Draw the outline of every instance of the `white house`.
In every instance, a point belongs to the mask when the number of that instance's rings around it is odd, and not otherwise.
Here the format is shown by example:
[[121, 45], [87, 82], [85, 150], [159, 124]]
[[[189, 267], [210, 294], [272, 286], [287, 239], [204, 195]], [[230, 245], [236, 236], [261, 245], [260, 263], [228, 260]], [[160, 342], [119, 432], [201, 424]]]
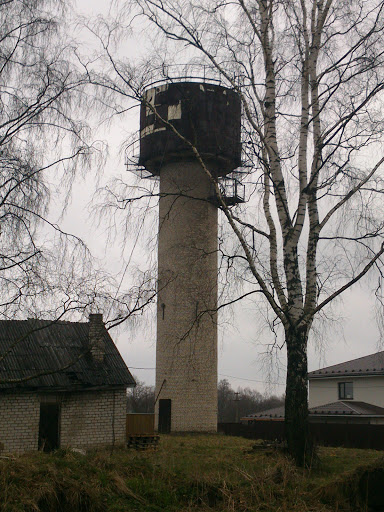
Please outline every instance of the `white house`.
[[384, 408], [384, 351], [310, 372], [308, 375], [309, 385], [309, 408], [312, 408], [335, 402], [341, 401], [350, 403], [361, 402]]
[[[314, 371], [308, 374], [309, 388], [309, 420], [314, 423], [324, 423], [384, 424], [384, 351]], [[241, 419], [242, 423], [253, 423], [264, 420], [283, 421], [285, 413], [284, 406], [278, 408], [259, 412]]]

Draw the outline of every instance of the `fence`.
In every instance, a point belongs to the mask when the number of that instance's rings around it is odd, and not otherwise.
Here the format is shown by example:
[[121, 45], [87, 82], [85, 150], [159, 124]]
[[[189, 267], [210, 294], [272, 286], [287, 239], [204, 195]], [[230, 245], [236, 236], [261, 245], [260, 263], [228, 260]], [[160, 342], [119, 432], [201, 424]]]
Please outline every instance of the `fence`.
[[[352, 448], [358, 448], [384, 450], [384, 425], [364, 424], [342, 424], [320, 423], [310, 423], [310, 431], [314, 438], [317, 444], [327, 446], [340, 446]], [[261, 420], [250, 425], [246, 425], [238, 423], [218, 423], [218, 431], [228, 435], [245, 437], [251, 439], [280, 440], [284, 440], [284, 421]]]
[[126, 415], [126, 431], [127, 435], [154, 435], [154, 413], [131, 413]]

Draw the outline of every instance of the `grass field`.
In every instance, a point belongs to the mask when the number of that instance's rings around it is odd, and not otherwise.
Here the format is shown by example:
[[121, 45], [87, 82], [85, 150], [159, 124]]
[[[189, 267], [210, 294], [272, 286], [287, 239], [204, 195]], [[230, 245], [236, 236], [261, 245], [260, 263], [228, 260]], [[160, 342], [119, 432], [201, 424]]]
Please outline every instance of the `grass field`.
[[285, 455], [272, 449], [254, 449], [255, 441], [218, 435], [162, 436], [158, 450], [141, 452], [117, 449], [112, 454], [107, 451], [96, 451], [86, 455], [60, 450], [53, 454], [33, 453], [11, 458], [0, 457], [0, 512], [59, 512], [64, 511], [79, 512], [167, 511], [174, 512], [214, 511], [313, 512], [358, 511], [369, 510], [365, 503], [366, 499], [358, 495], [358, 479], [363, 470], [358, 468], [371, 464], [384, 468], [383, 454], [378, 451], [325, 448], [320, 449], [321, 467], [309, 471], [297, 470]]

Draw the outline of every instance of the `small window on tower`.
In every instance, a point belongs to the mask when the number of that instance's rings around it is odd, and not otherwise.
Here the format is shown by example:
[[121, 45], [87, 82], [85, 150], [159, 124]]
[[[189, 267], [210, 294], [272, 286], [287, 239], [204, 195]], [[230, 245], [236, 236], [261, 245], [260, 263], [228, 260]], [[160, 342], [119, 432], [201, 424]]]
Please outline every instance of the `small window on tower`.
[[338, 383], [338, 391], [339, 399], [353, 399], [353, 382], [342, 382]]

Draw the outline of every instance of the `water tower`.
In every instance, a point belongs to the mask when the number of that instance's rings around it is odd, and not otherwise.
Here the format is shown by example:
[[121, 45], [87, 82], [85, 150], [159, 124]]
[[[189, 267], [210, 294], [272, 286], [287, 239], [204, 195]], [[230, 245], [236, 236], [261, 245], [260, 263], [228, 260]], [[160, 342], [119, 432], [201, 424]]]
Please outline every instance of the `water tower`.
[[[196, 147], [213, 176], [221, 181], [241, 164], [240, 126], [241, 104], [239, 96], [232, 90], [216, 84], [191, 82], [172, 82], [147, 89], [141, 109], [140, 128], [140, 151], [139, 164], [160, 180], [158, 256], [157, 346], [156, 351], [156, 423], [160, 432], [177, 431], [197, 431], [208, 432], [217, 430], [217, 321], [218, 223], [217, 201], [212, 183], [188, 145], [157, 117], [149, 105], [154, 107], [161, 118], [173, 125], [182, 135]], [[234, 194], [227, 202], [234, 204], [238, 199]]]

